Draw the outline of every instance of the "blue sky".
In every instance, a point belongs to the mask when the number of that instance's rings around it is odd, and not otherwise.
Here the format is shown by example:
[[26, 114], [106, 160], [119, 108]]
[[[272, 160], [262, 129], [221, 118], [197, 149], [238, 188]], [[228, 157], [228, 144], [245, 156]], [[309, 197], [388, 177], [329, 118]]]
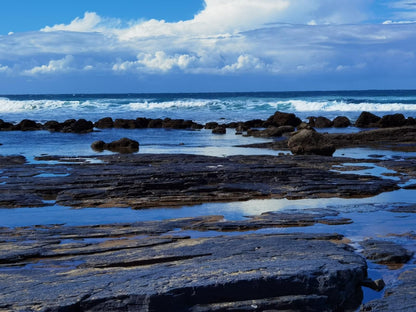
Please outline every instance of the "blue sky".
[[126, 0], [111, 1], [2, 0], [0, 15], [0, 94], [33, 93], [169, 92], [262, 91], [364, 89], [415, 89], [416, 83], [416, 0], [222, 0], [148, 1]]

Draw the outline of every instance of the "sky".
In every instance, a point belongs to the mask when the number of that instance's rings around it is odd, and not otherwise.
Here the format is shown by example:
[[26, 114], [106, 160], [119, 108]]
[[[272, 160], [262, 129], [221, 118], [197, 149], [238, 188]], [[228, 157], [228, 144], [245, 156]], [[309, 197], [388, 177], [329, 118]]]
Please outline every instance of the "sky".
[[179, 1], [163, 0], [142, 1], [136, 0], [103, 1], [99, 0], [2, 0], [0, 12], [0, 94], [76, 93], [216, 92], [255, 91], [338, 90], [376, 89], [416, 89], [416, 0], [183, 0]]

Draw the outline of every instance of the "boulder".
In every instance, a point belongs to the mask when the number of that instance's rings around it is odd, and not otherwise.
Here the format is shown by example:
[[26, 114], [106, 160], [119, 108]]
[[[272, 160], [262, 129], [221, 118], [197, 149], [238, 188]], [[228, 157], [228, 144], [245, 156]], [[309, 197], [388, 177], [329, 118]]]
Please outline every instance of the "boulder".
[[163, 124], [163, 120], [161, 119], [151, 119], [148, 124], [148, 128], [162, 128]]
[[216, 122], [209, 122], [205, 124], [205, 129], [214, 129], [220, 125]]
[[62, 124], [56, 121], [48, 121], [44, 124], [43, 128], [46, 130], [53, 132], [58, 132], [62, 130], [63, 126]]
[[96, 122], [95, 122], [94, 126], [97, 128], [104, 129], [112, 128], [114, 127], [114, 123], [112, 118], [110, 117], [106, 117], [101, 119]]
[[104, 150], [108, 150], [114, 152], [123, 153], [121, 154], [133, 153], [137, 152], [139, 149], [139, 142], [136, 141], [128, 138], [122, 138], [122, 139], [108, 143], [106, 143], [103, 141], [96, 141], [91, 144], [91, 148], [96, 151], [100, 152]]
[[286, 113], [277, 111], [274, 115], [270, 116], [264, 124], [264, 126], [268, 127], [269, 126], [273, 126], [277, 127], [290, 125], [289, 126], [297, 127], [302, 121], [294, 114], [292, 113]]
[[26, 119], [24, 119], [18, 124], [14, 127], [15, 130], [26, 131], [32, 131], [39, 130], [41, 129], [41, 125], [32, 120]]
[[222, 125], [218, 125], [220, 126], [215, 127], [212, 131], [213, 134], [226, 134], [226, 127]]
[[136, 128], [143, 129], [143, 128], [147, 128], [150, 121], [150, 119], [142, 117], [138, 117], [140, 118], [136, 118]]
[[0, 131], [8, 131], [13, 129], [13, 124], [8, 122], [4, 122], [1, 118], [0, 120]]
[[136, 120], [132, 119], [116, 119], [114, 122], [114, 128], [129, 129], [135, 129], [136, 127]]
[[319, 116], [321, 117], [309, 117], [309, 125], [313, 127], [320, 128], [329, 128], [333, 126], [333, 122], [329, 119], [325, 117]]
[[351, 121], [345, 116], [337, 116], [333, 121], [333, 127], [338, 128], [345, 128], [350, 126], [351, 125]]
[[378, 123], [379, 127], [383, 128], [396, 127], [400, 127], [406, 125], [407, 121], [403, 114], [394, 114], [392, 115], [386, 115], [381, 118]]
[[363, 111], [358, 118], [355, 123], [355, 126], [359, 128], [367, 128], [378, 127], [378, 123], [381, 119], [381, 118], [369, 112]]
[[88, 133], [93, 131], [94, 124], [90, 121], [88, 121], [84, 119], [74, 120], [76, 119], [71, 119], [64, 122], [62, 128], [61, 132], [70, 133]]
[[303, 129], [294, 134], [288, 141], [288, 146], [293, 154], [298, 155], [313, 155], [332, 156], [336, 149], [334, 144], [333, 144], [322, 134], [312, 130]]

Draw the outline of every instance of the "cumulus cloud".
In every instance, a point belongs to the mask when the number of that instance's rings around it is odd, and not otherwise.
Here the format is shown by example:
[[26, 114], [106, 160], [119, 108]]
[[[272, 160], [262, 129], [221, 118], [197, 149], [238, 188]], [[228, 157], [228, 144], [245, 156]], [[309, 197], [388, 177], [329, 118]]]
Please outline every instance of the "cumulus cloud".
[[82, 18], [76, 17], [71, 23], [66, 25], [64, 24], [58, 24], [51, 27], [47, 26], [40, 30], [44, 32], [61, 31], [85, 32], [90, 32], [98, 30], [98, 26], [102, 23], [102, 18], [94, 12], [85, 12], [84, 17]]
[[232, 65], [227, 65], [222, 68], [222, 72], [226, 73], [247, 72], [265, 70], [266, 66], [259, 58], [251, 56], [252, 55], [240, 55], [235, 63], [231, 64]]
[[43, 65], [34, 67], [31, 69], [24, 72], [25, 75], [32, 75], [45, 74], [58, 73], [67, 72], [71, 70], [71, 69], [70, 65], [74, 58], [72, 55], [68, 55], [64, 57], [64, 58], [56, 60], [51, 60], [47, 65]]
[[166, 72], [176, 67], [183, 70], [186, 69], [191, 62], [195, 61], [195, 57], [189, 55], [183, 54], [168, 55], [162, 51], [158, 51], [153, 54], [149, 53], [142, 53], [137, 56], [137, 60], [133, 61], [127, 61], [120, 63], [118, 63], [113, 66], [113, 70], [121, 72], [131, 70], [131, 69], [144, 72], [148, 71], [153, 72]]

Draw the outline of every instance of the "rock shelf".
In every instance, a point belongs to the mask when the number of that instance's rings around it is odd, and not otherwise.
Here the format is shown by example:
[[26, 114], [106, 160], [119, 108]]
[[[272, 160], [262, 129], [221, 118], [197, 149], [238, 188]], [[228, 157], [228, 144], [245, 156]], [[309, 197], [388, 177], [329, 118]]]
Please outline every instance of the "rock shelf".
[[169, 234], [169, 230], [179, 227], [191, 227], [210, 220], [214, 217], [203, 217], [153, 222], [99, 226], [69, 227], [57, 225], [10, 229], [0, 229], [0, 243], [3, 252], [0, 261], [0, 274], [1, 286], [0, 309], [7, 311], [116, 311], [128, 309], [138, 311], [226, 311], [228, 306], [257, 312], [255, 307], [281, 309], [309, 306], [308, 311], [331, 311], [352, 310], [358, 308], [362, 299], [361, 285], [366, 281], [366, 260], [353, 252], [352, 248], [342, 243], [342, 235], [331, 234], [240, 235], [228, 237], [198, 238]]
[[179, 206], [208, 202], [239, 201], [260, 198], [288, 198], [292, 199], [342, 197], [365, 197], [400, 188], [393, 180], [353, 174], [344, 174], [331, 170], [333, 165], [339, 165], [348, 160], [321, 156], [247, 156], [215, 157], [192, 155], [136, 154], [132, 155], [113, 155], [99, 157], [100, 162], [93, 162], [96, 158], [41, 157], [37, 160], [54, 160], [63, 164], [42, 163], [38, 164], [21, 163], [21, 158], [6, 158], [0, 161], [0, 167], [3, 172], [0, 182], [0, 205], [11, 208], [45, 206], [45, 200], [51, 200], [60, 205], [74, 207], [130, 207], [137, 209], [154, 207]]

